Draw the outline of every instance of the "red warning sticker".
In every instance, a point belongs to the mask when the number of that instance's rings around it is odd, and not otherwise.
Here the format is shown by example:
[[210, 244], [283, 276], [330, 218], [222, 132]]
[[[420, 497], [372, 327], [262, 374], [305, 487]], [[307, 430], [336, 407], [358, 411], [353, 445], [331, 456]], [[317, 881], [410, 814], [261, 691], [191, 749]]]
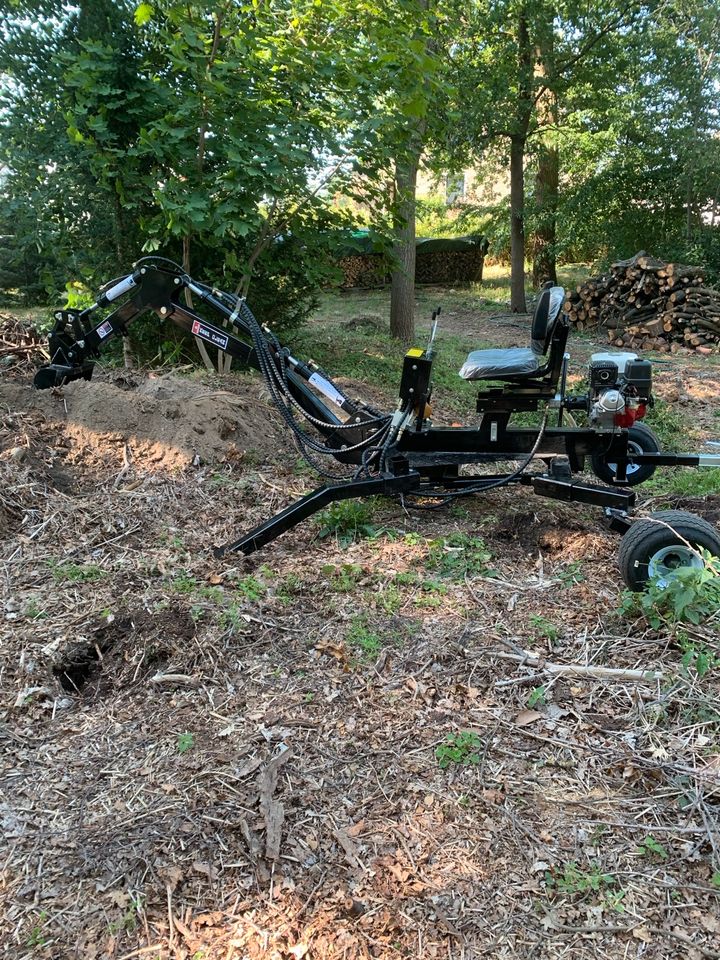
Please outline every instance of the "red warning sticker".
[[204, 340], [224, 350], [227, 348], [228, 340], [228, 336], [221, 333], [195, 319], [192, 325], [192, 333]]

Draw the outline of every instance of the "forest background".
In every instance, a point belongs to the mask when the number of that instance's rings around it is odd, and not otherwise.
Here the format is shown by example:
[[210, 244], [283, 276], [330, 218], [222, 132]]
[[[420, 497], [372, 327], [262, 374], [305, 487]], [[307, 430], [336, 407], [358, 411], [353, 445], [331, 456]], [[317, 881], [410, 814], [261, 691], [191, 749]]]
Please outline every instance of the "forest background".
[[[188, 272], [247, 294], [257, 314], [287, 328], [300, 323], [314, 307], [317, 291], [340, 280], [335, 255], [341, 234], [365, 227], [392, 268], [391, 331], [402, 339], [412, 335], [415, 233], [484, 234], [493, 257], [511, 262], [511, 309], [525, 310], [527, 269], [536, 285], [555, 276], [557, 263], [586, 261], [598, 267], [644, 248], [663, 258], [700, 264], [716, 279], [720, 262], [720, 15], [715, 5], [701, 0], [654, 0], [644, 3], [607, 0], [275, 0], [135, 3], [124, 0], [4, 0], [0, 50], [0, 294], [6, 301], [30, 303], [82, 299], [84, 291], [127, 271], [138, 255], [155, 252], [183, 262]], [[418, 168], [451, 176], [471, 165], [482, 177], [507, 177], [510, 193], [494, 205], [466, 202], [445, 211], [443, 200], [416, 200]]]

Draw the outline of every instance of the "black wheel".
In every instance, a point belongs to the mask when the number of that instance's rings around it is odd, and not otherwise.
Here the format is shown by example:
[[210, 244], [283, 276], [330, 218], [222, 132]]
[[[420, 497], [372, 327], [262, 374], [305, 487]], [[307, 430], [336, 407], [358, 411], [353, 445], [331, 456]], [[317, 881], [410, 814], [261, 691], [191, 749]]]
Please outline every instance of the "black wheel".
[[691, 513], [677, 510], [666, 510], [656, 512], [633, 523], [621, 541], [618, 556], [619, 571], [625, 583], [632, 591], [642, 591], [650, 579], [656, 579], [661, 583], [672, 578], [674, 571], [681, 567], [702, 567], [702, 560], [696, 550], [699, 546], [720, 557], [720, 534], [716, 528], [703, 519]]
[[[637, 422], [628, 428], [628, 454], [658, 452], [661, 448], [658, 439], [652, 430], [643, 423]], [[591, 459], [592, 472], [600, 479], [609, 484], [614, 482], [617, 472], [617, 464], [606, 461], [603, 455], [593, 455]], [[634, 464], [631, 459], [627, 467], [627, 478], [626, 485], [631, 486], [643, 483], [654, 474], [656, 467], [650, 464]]]

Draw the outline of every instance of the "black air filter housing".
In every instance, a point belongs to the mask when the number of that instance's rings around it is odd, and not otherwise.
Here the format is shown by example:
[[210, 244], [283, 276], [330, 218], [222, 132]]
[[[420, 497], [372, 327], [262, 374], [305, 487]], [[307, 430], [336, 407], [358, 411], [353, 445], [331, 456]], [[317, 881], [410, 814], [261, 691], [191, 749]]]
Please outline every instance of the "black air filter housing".
[[625, 378], [629, 386], [635, 387], [638, 397], [642, 399], [649, 399], [652, 392], [652, 366], [649, 360], [636, 359], [627, 364], [625, 372]]

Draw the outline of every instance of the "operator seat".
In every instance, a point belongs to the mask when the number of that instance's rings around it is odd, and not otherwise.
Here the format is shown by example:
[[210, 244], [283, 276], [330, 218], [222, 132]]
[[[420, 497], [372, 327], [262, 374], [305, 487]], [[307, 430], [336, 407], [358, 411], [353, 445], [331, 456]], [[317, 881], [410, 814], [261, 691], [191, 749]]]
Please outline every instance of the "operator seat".
[[494, 380], [507, 381], [540, 379], [547, 374], [553, 358], [549, 357], [547, 362], [543, 362], [553, 339], [553, 335], [565, 297], [564, 287], [552, 286], [541, 291], [533, 315], [531, 329], [531, 345], [527, 348], [518, 347], [505, 349], [494, 348], [470, 352], [459, 373], [462, 378], [468, 380]]

